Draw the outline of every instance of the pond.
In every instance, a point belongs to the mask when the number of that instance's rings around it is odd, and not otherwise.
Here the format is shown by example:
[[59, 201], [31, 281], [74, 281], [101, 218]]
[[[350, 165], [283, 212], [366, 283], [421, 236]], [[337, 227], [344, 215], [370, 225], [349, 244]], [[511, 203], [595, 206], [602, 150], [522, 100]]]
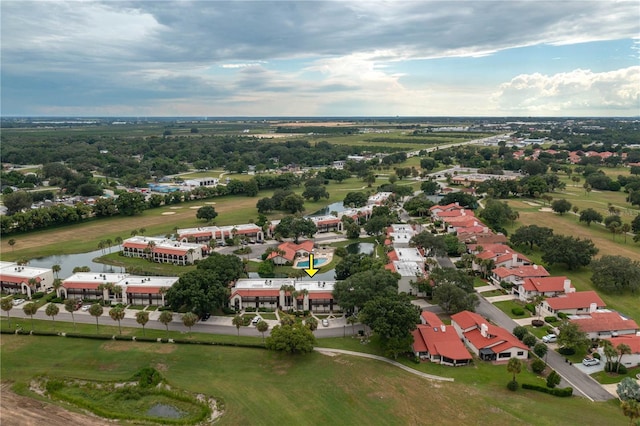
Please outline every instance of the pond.
[[347, 210], [344, 205], [343, 202], [337, 202], [335, 203], [329, 204], [329, 205], [309, 215], [310, 216], [321, 216], [330, 214], [332, 211], [339, 212], [337, 213]]
[[[65, 255], [55, 255], [29, 260], [29, 266], [45, 268], [50, 268], [56, 264], [61, 266], [61, 270], [59, 274], [60, 278], [66, 278], [72, 275], [74, 267], [86, 266], [90, 267], [92, 272], [119, 273], [124, 272], [124, 268], [94, 262], [93, 259], [109, 253], [109, 249], [104, 250], [100, 250], [84, 253]], [[119, 246], [111, 246], [111, 252], [114, 253], [121, 249]]]
[[163, 404], [158, 403], [154, 405], [147, 410], [146, 415], [154, 417], [166, 418], [170, 418], [175, 419], [183, 417], [184, 413], [180, 411], [171, 405]]
[[359, 242], [355, 242], [345, 246], [347, 253], [352, 254], [358, 254], [362, 253], [371, 255], [373, 254], [375, 245], [372, 243]]

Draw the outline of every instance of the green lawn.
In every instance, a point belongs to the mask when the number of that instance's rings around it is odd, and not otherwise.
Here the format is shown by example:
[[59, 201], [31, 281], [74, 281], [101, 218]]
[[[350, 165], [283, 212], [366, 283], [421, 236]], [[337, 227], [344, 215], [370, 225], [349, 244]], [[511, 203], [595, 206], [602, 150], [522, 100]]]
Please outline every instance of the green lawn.
[[[626, 374], [609, 373], [602, 371], [590, 375], [601, 384], [609, 384], [618, 383], [626, 377], [636, 378], [636, 375], [640, 373], [640, 367], [633, 368], [629, 368]], [[605, 363], [605, 357], [600, 361]]]
[[[400, 425], [427, 422], [431, 424], [448, 425], [481, 424], [509, 425], [518, 424], [548, 425], [573, 424], [579, 419], [581, 424], [606, 425], [628, 424], [616, 402], [592, 403], [582, 398], [558, 398], [541, 393], [521, 390], [513, 393], [504, 387], [510, 376], [504, 365], [498, 366], [482, 363], [470, 367], [456, 368], [436, 366], [426, 363], [418, 365], [402, 360], [408, 365], [427, 372], [456, 378], [454, 383], [428, 381], [378, 361], [348, 356], [328, 356], [317, 353], [296, 357], [256, 349], [74, 339], [50, 337], [2, 335], [2, 379], [15, 382], [15, 388], [27, 394], [26, 383], [33, 377], [41, 374], [91, 380], [124, 380], [142, 367], [152, 366], [160, 371], [171, 385], [190, 392], [201, 393], [218, 398], [225, 405], [225, 413], [218, 423], [224, 425], [251, 424], [291, 424], [302, 425], [325, 424]], [[525, 371], [517, 377], [520, 382], [543, 383], [531, 373]], [[426, 395], [429, 402], [427, 415], [424, 403]]]
[[[531, 316], [531, 314], [528, 310], [524, 308], [524, 304], [514, 300], [509, 300], [505, 301], [501, 301], [492, 304], [497, 307], [510, 317], [516, 319], [522, 318], [526, 318]], [[520, 308], [524, 310], [524, 315], [517, 315], [513, 314], [512, 309], [514, 308]]]

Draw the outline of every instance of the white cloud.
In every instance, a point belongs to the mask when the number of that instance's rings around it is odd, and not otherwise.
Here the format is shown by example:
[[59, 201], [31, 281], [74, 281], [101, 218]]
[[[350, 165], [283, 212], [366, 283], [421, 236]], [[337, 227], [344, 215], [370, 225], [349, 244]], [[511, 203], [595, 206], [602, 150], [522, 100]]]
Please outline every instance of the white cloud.
[[503, 111], [511, 111], [515, 114], [550, 115], [558, 114], [571, 115], [583, 115], [588, 111], [601, 115], [636, 115], [640, 113], [640, 65], [623, 69], [599, 73], [581, 69], [577, 69], [570, 72], [547, 75], [538, 73], [518, 75], [509, 81], [500, 85], [499, 90], [493, 94], [492, 99], [497, 109]]

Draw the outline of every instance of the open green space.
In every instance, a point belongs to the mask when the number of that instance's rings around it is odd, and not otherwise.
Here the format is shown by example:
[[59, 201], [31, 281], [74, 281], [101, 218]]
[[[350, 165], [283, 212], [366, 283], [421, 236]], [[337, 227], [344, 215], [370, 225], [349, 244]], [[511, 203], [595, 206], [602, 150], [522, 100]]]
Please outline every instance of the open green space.
[[[529, 311], [524, 308], [524, 304], [518, 301], [512, 300], [502, 301], [493, 303], [493, 305], [497, 307], [510, 317], [515, 319], [526, 318], [531, 316]], [[517, 315], [512, 312], [513, 309], [521, 309], [524, 311], [523, 315]]]
[[[107, 341], [14, 335], [2, 335], [2, 380], [15, 382], [14, 390], [32, 396], [25, 385], [32, 377], [55, 372], [56, 376], [88, 380], [125, 380], [140, 368], [150, 366], [160, 371], [170, 384], [188, 392], [212, 395], [224, 404], [225, 412], [218, 424], [352, 424], [387, 425], [421, 423], [448, 425], [475, 424], [481, 419], [483, 424], [510, 425], [520, 423], [536, 425], [574, 424], [578, 418], [581, 424], [606, 425], [628, 424], [616, 401], [592, 403], [582, 397], [560, 398], [521, 389], [514, 393], [507, 390], [505, 384], [511, 378], [505, 366], [477, 363], [471, 367], [451, 368], [424, 363], [417, 365], [407, 360], [401, 361], [414, 368], [430, 373], [455, 378], [456, 382], [435, 382], [415, 376], [400, 369], [377, 361], [349, 356], [329, 356], [317, 353], [294, 357], [264, 350], [150, 343]], [[524, 371], [517, 378], [522, 383], [543, 383], [531, 373]], [[425, 398], [429, 400], [428, 421], [425, 412]]]

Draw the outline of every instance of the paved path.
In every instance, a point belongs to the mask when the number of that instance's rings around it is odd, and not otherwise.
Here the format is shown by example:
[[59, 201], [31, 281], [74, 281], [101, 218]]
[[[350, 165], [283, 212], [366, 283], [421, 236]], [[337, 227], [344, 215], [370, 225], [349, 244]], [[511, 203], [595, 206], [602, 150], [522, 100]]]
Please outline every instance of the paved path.
[[507, 294], [509, 295], [504, 295], [487, 297], [485, 299], [491, 303], [502, 301], [514, 300], [518, 298], [516, 296], [512, 294]]
[[313, 350], [323, 353], [329, 353], [342, 354], [361, 357], [382, 361], [400, 368], [412, 374], [425, 378], [432, 380], [444, 381], [453, 382], [455, 379], [439, 376], [433, 375], [421, 372], [414, 369], [408, 367], [398, 362], [376, 355], [352, 351], [328, 348], [317, 347]]

